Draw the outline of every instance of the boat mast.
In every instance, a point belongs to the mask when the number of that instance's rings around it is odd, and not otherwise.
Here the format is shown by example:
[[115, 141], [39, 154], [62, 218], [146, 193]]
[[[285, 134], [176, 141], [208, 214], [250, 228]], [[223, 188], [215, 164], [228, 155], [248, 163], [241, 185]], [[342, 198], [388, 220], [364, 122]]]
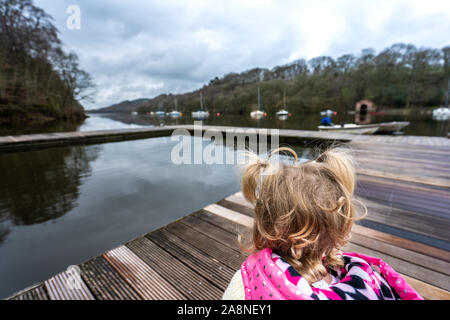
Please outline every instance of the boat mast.
[[260, 87], [258, 87], [258, 104], [259, 110], [264, 111], [264, 110], [261, 97], [260, 91]]
[[445, 107], [448, 108], [449, 106], [449, 102], [450, 86], [450, 77], [448, 81], [448, 86], [446, 94], [446, 98]]
[[203, 96], [201, 92], [200, 93], [200, 105], [202, 112], [203, 110]]
[[175, 101], [175, 110], [177, 110], [177, 99], [176, 97], [174, 103]]
[[287, 108], [286, 103], [286, 88], [284, 88], [284, 99], [283, 97], [284, 103], [284, 110], [288, 109]]

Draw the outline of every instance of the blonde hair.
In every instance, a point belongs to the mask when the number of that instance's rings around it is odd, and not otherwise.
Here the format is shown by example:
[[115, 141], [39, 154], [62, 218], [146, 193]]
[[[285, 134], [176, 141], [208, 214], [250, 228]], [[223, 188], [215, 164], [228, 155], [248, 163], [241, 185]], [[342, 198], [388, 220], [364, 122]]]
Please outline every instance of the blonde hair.
[[[241, 235], [239, 239], [243, 252], [254, 253], [265, 248], [271, 248], [291, 264], [308, 282], [312, 283], [320, 280], [327, 275], [327, 269], [323, 266], [340, 267], [344, 265], [339, 249], [347, 243], [355, 217], [355, 210], [353, 202], [353, 195], [355, 184], [355, 174], [352, 159], [347, 151], [342, 149], [331, 149], [319, 155], [316, 160], [294, 165], [280, 164], [278, 168], [273, 167], [269, 158], [266, 162], [255, 156], [255, 161], [247, 165], [244, 171], [242, 179], [242, 191], [245, 198], [254, 204], [254, 223], [251, 233], [247, 235], [247, 241]], [[297, 159], [296, 152], [289, 148], [279, 148], [270, 155], [284, 150], [290, 152]]]

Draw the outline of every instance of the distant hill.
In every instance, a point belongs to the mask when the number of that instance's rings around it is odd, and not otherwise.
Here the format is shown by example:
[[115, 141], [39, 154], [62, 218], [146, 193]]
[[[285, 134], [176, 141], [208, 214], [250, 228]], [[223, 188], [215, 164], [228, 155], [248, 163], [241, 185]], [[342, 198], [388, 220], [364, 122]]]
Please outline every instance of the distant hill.
[[130, 113], [134, 111], [136, 111], [150, 101], [152, 99], [139, 99], [135, 100], [131, 100], [133, 101], [126, 100], [116, 104], [106, 107], [94, 110], [89, 110], [89, 113], [106, 113], [123, 112]]
[[377, 106], [390, 108], [429, 107], [438, 106], [444, 102], [448, 79], [450, 78], [450, 45], [441, 49], [419, 47], [409, 44], [398, 43], [391, 46], [378, 53], [371, 49], [365, 49], [358, 55], [347, 54], [335, 59], [328, 56], [320, 56], [307, 61], [302, 59], [270, 69], [256, 68], [239, 73], [230, 73], [220, 78], [216, 77], [203, 87], [193, 91], [181, 94], [162, 94], [154, 98], [122, 102], [109, 107], [97, 110], [97, 112], [131, 112], [136, 111], [143, 114], [154, 111], [169, 111], [174, 109], [176, 103], [178, 111], [187, 113], [200, 108], [200, 92], [204, 97], [204, 105], [208, 111], [242, 114], [255, 110], [257, 106], [257, 91], [260, 86], [264, 111], [272, 114], [286, 105], [290, 112], [300, 113], [319, 110], [324, 108], [342, 111], [353, 109], [356, 102], [362, 99], [371, 99]]
[[[130, 101], [128, 100], [106, 107], [94, 110], [89, 110], [89, 113], [104, 113], [117, 112], [130, 113], [134, 111], [145, 112], [161, 110], [165, 111], [169, 111], [175, 108], [175, 99], [178, 101], [178, 109], [185, 111], [192, 111], [199, 108], [200, 102], [200, 90], [204, 95], [204, 100], [206, 107], [210, 109], [213, 102], [209, 94], [221, 95], [226, 92], [237, 87], [263, 82], [269, 82], [275, 80], [279, 80], [284, 81], [293, 80], [300, 72], [305, 71], [303, 65], [294, 62], [290, 64], [276, 67], [271, 70], [264, 68], [256, 68], [239, 73], [230, 73], [221, 78], [216, 77], [201, 89], [196, 90], [182, 94], [163, 94], [151, 99], [139, 99]], [[213, 111], [217, 109], [213, 107]]]

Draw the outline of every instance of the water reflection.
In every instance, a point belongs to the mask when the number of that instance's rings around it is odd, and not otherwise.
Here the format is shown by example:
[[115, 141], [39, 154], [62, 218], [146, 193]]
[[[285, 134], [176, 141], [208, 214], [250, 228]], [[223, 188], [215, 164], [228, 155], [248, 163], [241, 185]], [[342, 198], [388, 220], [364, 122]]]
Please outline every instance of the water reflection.
[[[0, 154], [0, 168], [1, 172], [0, 189], [0, 221], [7, 221], [14, 225], [28, 225], [45, 222], [62, 216], [74, 208], [79, 195], [79, 188], [82, 178], [91, 174], [90, 162], [97, 158], [102, 146], [97, 144], [94, 148], [75, 147], [50, 149], [45, 151], [36, 151]], [[5, 239], [7, 232], [0, 230], [0, 241]]]

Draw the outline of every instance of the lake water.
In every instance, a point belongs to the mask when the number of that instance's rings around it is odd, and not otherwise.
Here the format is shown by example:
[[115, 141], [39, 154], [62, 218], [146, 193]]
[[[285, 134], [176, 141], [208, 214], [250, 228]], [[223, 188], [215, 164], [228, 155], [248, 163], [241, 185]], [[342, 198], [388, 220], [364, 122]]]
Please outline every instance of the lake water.
[[[193, 124], [193, 120], [189, 114], [176, 119], [168, 117], [161, 117], [125, 114], [123, 113], [112, 113], [108, 114], [90, 114], [90, 117], [78, 124], [62, 122], [52, 123], [37, 127], [33, 126], [0, 127], [0, 136], [5, 135], [12, 135], [53, 132], [107, 130], [141, 127], [146, 126], [156, 126], [178, 124]], [[225, 114], [218, 116], [214, 114], [203, 120], [203, 124], [214, 125], [235, 126], [269, 128], [313, 130], [317, 130], [321, 117], [318, 113], [307, 113], [303, 114], [295, 114], [283, 120], [273, 115], [269, 115], [263, 119], [257, 120], [252, 118], [248, 115], [229, 115]], [[450, 125], [450, 121], [438, 121], [433, 119], [431, 114], [421, 113], [416, 112], [408, 114], [389, 114], [372, 116], [368, 115], [364, 123], [372, 123], [396, 121], [409, 121], [410, 125], [403, 129], [403, 134], [408, 135], [433, 136], [447, 136]], [[338, 123], [342, 122], [353, 123], [358, 122], [354, 115], [347, 114], [343, 117], [339, 115], [332, 117], [333, 122]]]

